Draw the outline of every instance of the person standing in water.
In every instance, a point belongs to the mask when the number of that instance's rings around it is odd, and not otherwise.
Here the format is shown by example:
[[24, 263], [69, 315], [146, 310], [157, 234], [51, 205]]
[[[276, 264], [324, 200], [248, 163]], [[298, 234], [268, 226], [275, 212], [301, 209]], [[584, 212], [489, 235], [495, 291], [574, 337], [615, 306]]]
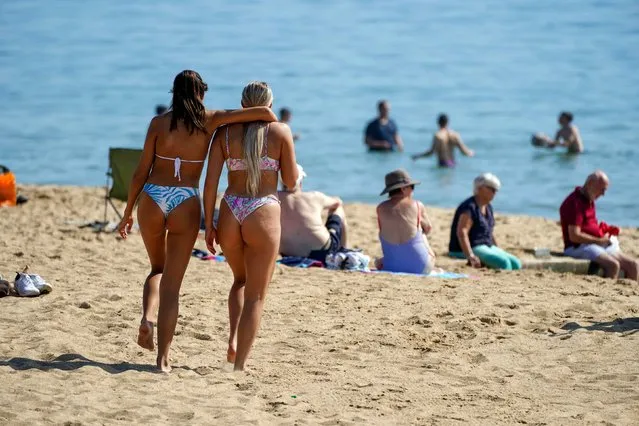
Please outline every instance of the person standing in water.
[[396, 123], [390, 117], [390, 106], [389, 102], [385, 100], [378, 101], [378, 110], [379, 114], [377, 118], [368, 123], [365, 132], [364, 142], [370, 151], [403, 151], [403, 142], [399, 134]]
[[133, 210], [138, 201], [138, 218], [141, 237], [144, 242], [150, 262], [150, 271], [144, 283], [143, 296], [143, 312], [137, 340], [138, 345], [149, 350], [154, 350], [153, 329], [157, 321], [158, 340], [157, 367], [164, 372], [170, 372], [169, 351], [177, 322], [179, 306], [179, 292], [199, 229], [201, 209], [198, 186], [212, 134], [216, 128], [224, 124], [260, 120], [272, 122], [278, 120], [268, 105], [231, 111], [206, 110], [203, 101], [207, 86], [198, 73], [190, 70], [184, 70], [176, 76], [173, 83], [171, 108], [166, 112], [153, 118], [150, 123], [139, 163], [131, 180], [126, 208], [118, 228], [121, 237], [126, 240], [133, 224]]
[[[290, 109], [284, 107], [280, 109], [280, 122], [286, 124], [290, 127], [290, 123], [292, 116]], [[293, 136], [293, 140], [296, 141], [300, 138], [300, 134], [294, 133]]]
[[466, 147], [458, 133], [448, 128], [448, 118], [446, 114], [439, 114], [437, 122], [440, 128], [433, 136], [432, 144], [430, 149], [420, 154], [416, 154], [411, 157], [414, 160], [424, 157], [428, 157], [435, 153], [438, 158], [438, 163], [439, 167], [455, 167], [456, 163], [454, 153], [455, 148], [458, 148], [465, 156], [474, 157], [474, 152]]
[[561, 127], [557, 132], [554, 141], [553, 146], [558, 146], [567, 147], [568, 153], [582, 153], [584, 150], [584, 146], [578, 128], [572, 123], [573, 119], [573, 114], [569, 112], [561, 112], [558, 121]]

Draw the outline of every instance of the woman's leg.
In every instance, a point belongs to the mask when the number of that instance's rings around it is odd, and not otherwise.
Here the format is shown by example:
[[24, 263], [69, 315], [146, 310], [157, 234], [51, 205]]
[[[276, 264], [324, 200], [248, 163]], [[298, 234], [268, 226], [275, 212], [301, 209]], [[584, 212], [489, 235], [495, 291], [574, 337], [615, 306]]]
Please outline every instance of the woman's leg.
[[509, 264], [509, 267], [503, 269], [512, 270], [517, 270], [521, 269], [521, 261], [515, 256], [509, 253], [497, 246], [492, 246], [491, 248], [494, 255], [496, 255], [507, 260]]
[[246, 281], [244, 293], [244, 303], [238, 329], [237, 344], [237, 351], [234, 370], [243, 370], [258, 330], [263, 310], [264, 301], [268, 286], [271, 280], [279, 247], [281, 231], [280, 222], [280, 204], [268, 204], [258, 209], [245, 219], [241, 227], [243, 238], [245, 243], [244, 254], [246, 269]]
[[193, 197], [186, 200], [171, 212], [166, 220], [166, 227], [168, 231], [166, 249], [166, 262], [160, 284], [160, 297], [158, 321], [158, 348], [157, 365], [160, 370], [167, 372], [171, 370], [169, 359], [169, 348], [175, 331], [179, 308], [179, 293], [183, 278], [190, 259], [199, 228], [201, 210], [200, 209], [200, 202], [198, 197]]
[[244, 289], [246, 278], [244, 259], [244, 243], [242, 238], [241, 227], [229, 209], [227, 203], [222, 201], [220, 212], [217, 233], [217, 238], [218, 242], [222, 248], [224, 255], [233, 273], [234, 281], [229, 293], [228, 300], [229, 319], [230, 329], [227, 352], [227, 362], [235, 362], [237, 342], [237, 331], [243, 306], [244, 298]]
[[496, 246], [479, 245], [472, 247], [472, 249], [475, 255], [479, 258], [482, 263], [490, 268], [497, 269], [501, 269], [508, 270], [512, 269], [510, 260], [504, 255], [505, 252]]
[[512, 271], [513, 270], [518, 270], [522, 269], [522, 264], [520, 259], [510, 253], [504, 251], [505, 254], [508, 258], [510, 262]]
[[157, 315], [159, 304], [159, 286], [165, 262], [165, 245], [166, 235], [164, 214], [157, 205], [146, 193], [142, 193], [138, 206], [138, 221], [142, 238], [146, 248], [151, 266], [151, 270], [145, 281], [143, 291], [143, 312], [137, 340], [138, 345], [149, 350], [154, 350], [153, 331], [153, 326], [157, 321]]

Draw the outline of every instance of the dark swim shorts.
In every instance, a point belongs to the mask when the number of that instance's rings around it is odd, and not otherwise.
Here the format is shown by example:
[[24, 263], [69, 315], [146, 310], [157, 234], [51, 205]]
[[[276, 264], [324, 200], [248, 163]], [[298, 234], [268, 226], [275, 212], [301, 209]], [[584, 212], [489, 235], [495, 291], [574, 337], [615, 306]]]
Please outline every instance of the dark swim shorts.
[[333, 214], [327, 218], [325, 225], [329, 232], [330, 240], [329, 246], [326, 248], [311, 251], [307, 258], [324, 262], [328, 254], [336, 253], [342, 248], [341, 243], [344, 227], [343, 222], [340, 216]]

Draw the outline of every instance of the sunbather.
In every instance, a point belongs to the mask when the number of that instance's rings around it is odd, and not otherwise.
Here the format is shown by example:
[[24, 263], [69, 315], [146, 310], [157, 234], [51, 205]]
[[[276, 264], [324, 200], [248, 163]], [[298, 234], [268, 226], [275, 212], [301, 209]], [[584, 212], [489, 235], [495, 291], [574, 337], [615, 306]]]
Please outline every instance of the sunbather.
[[[282, 228], [280, 252], [283, 256], [294, 256], [305, 257], [325, 263], [327, 254], [335, 253], [347, 245], [347, 226], [345, 214], [341, 199], [316, 191], [302, 191], [302, 178], [307, 175], [301, 169], [297, 185], [293, 188], [284, 187], [278, 193], [281, 203], [281, 220]], [[323, 217], [324, 213], [328, 217], [324, 223]]]
[[455, 213], [450, 234], [449, 255], [456, 258], [467, 259], [471, 266], [476, 267], [487, 266], [491, 268], [511, 270], [521, 269], [521, 263], [518, 258], [498, 247], [494, 234], [495, 222], [491, 202], [494, 198], [501, 185], [497, 177], [489, 173], [485, 173], [474, 179], [474, 195], [460, 204]]
[[377, 206], [377, 214], [379, 229], [379, 236], [384, 258], [377, 259], [376, 267], [381, 270], [420, 274], [430, 272], [434, 266], [435, 256], [428, 243], [426, 235], [431, 231], [432, 227], [424, 206], [420, 201], [413, 199], [414, 186], [421, 183], [412, 179], [405, 170], [399, 169], [387, 174], [385, 178], [385, 187], [380, 195], [388, 194], [390, 198]]
[[598, 221], [596, 214], [595, 201], [600, 197], [604, 195], [609, 185], [609, 179], [603, 171], [596, 171], [588, 176], [584, 185], [575, 189], [563, 202], [560, 208], [560, 217], [566, 255], [574, 258], [585, 259], [595, 262], [604, 269], [606, 277], [617, 278], [620, 271], [624, 271], [629, 279], [638, 280], [639, 274], [639, 261], [621, 252], [617, 236], [620, 229]]

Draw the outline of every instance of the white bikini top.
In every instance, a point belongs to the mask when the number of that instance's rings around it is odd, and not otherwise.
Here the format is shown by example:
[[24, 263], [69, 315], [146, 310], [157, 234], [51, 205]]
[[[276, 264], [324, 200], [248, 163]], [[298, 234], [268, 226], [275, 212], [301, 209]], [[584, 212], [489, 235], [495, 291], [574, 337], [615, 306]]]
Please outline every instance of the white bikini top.
[[189, 163], [204, 163], [205, 160], [183, 160], [179, 157], [172, 158], [168, 157], [161, 156], [157, 154], [155, 154], [155, 156], [161, 159], [174, 161], [174, 177], [178, 177], [178, 181], [181, 181], [180, 171], [182, 162]]

